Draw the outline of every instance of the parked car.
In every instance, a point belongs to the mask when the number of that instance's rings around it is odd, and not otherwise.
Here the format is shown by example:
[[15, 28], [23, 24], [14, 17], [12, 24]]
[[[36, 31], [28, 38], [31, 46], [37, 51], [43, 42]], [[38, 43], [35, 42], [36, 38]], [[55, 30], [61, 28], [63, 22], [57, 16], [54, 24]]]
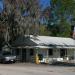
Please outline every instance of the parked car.
[[15, 63], [16, 61], [16, 56], [11, 54], [10, 52], [1, 52], [0, 55], [0, 62], [3, 63], [10, 63], [8, 62], [12, 63]]

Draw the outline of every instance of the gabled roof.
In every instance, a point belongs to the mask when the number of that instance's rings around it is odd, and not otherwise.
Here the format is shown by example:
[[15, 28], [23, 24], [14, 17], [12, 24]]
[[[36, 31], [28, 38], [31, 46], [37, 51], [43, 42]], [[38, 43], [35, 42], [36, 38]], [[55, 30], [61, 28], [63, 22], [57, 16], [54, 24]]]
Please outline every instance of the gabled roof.
[[19, 47], [32, 46], [36, 46], [37, 44], [35, 42], [31, 41], [29, 37], [21, 36], [19, 36], [12, 44], [13, 47]]

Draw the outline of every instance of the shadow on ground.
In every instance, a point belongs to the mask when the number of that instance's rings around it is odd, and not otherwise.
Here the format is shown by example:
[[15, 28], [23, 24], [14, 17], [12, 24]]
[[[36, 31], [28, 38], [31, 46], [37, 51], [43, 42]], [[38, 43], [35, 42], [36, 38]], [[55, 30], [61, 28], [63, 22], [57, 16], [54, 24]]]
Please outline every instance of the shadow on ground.
[[49, 65], [55, 66], [59, 66], [70, 67], [75, 67], [75, 63], [71, 63], [61, 62], [57, 62]]

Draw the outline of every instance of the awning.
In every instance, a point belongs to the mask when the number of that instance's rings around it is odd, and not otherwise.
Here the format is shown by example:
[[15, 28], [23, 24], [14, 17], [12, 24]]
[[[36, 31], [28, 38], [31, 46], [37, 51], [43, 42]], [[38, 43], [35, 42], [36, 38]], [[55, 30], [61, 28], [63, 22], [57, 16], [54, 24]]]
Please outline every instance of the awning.
[[34, 46], [34, 48], [38, 48], [47, 49], [53, 48], [49, 46]]

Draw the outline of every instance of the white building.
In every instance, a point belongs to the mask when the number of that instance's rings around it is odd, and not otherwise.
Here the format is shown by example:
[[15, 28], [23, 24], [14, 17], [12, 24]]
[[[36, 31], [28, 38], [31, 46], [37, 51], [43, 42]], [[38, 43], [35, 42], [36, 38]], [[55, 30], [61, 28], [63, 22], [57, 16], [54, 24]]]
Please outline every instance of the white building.
[[30, 35], [30, 37], [23, 36], [22, 38], [22, 36], [17, 39], [13, 44], [12, 46], [17, 50], [12, 51], [18, 56], [19, 56], [19, 57], [22, 61], [31, 62], [35, 62], [35, 58], [36, 54], [38, 54], [40, 58], [40, 61], [38, 61], [42, 63], [46, 62], [44, 63], [48, 62], [49, 63], [59, 61], [60, 62], [61, 61], [62, 62], [67, 61], [74, 60], [75, 56], [75, 40], [71, 38], [58, 37], [44, 36], [36, 36]]

